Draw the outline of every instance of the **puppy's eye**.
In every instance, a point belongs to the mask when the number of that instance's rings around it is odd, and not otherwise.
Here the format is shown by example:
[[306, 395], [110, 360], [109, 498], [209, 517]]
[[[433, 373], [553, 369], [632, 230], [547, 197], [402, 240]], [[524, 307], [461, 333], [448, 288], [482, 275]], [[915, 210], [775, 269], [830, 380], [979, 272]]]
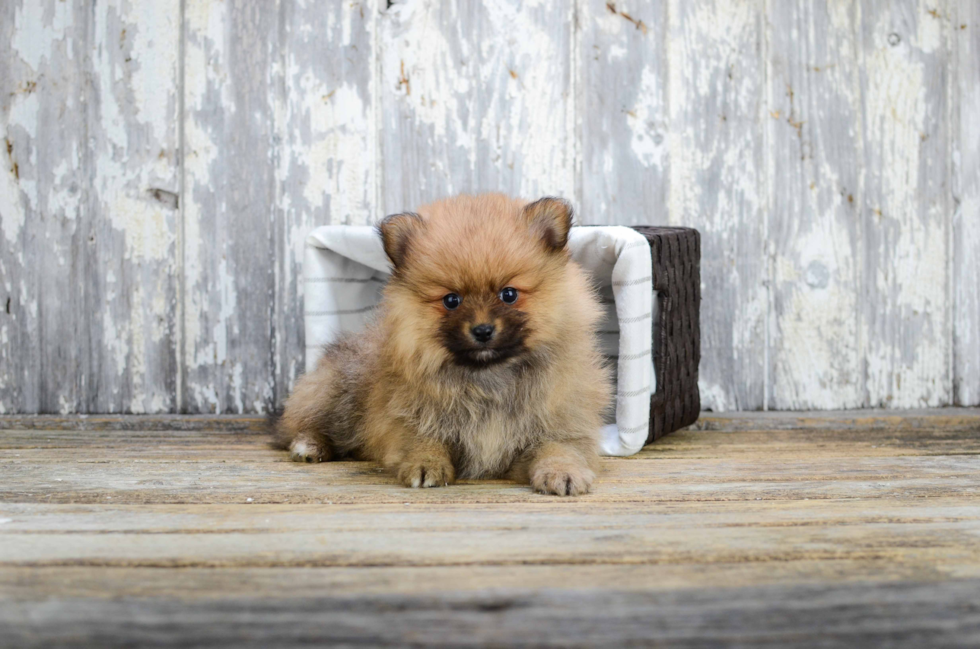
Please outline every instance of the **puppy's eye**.
[[513, 304], [517, 301], [518, 297], [518, 292], [515, 288], [511, 287], [506, 287], [500, 292], [499, 296], [502, 301], [507, 304]]
[[445, 295], [443, 299], [443, 303], [446, 309], [450, 310], [454, 310], [460, 306], [461, 302], [461, 298], [458, 294], [454, 293], [450, 293]]

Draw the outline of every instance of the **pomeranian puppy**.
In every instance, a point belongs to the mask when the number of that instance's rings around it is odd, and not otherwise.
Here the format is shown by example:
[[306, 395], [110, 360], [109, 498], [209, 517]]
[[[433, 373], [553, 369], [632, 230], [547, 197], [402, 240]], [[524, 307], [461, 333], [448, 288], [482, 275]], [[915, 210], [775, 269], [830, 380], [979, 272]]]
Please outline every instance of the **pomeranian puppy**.
[[275, 425], [281, 445], [296, 461], [317, 462], [348, 457], [376, 461], [393, 471], [404, 485], [417, 488], [449, 485], [457, 478], [510, 478], [547, 494], [576, 495], [589, 492], [598, 466], [598, 438], [603, 415], [611, 400], [611, 377], [598, 350], [595, 331], [601, 308], [586, 273], [571, 260], [566, 246], [573, 216], [568, 202], [552, 197], [529, 203], [499, 194], [454, 197], [419, 208], [418, 212], [389, 215], [377, 226], [393, 268], [373, 325], [357, 335], [347, 335], [328, 347], [317, 367], [300, 378]]

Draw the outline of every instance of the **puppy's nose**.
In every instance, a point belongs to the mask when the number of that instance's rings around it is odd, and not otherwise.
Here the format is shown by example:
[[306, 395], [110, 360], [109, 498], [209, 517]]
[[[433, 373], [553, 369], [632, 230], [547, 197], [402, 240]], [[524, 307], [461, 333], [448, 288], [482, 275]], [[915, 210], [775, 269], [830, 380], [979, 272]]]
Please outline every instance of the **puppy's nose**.
[[483, 343], [487, 342], [494, 336], [495, 328], [493, 325], [484, 323], [473, 327], [470, 332], [476, 341]]

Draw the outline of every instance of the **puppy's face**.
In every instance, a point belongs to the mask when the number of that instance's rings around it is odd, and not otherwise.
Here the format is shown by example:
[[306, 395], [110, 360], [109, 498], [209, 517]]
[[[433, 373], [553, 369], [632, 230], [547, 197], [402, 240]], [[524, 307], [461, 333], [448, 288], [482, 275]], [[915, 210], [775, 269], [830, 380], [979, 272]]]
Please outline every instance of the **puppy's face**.
[[395, 268], [386, 298], [389, 314], [394, 320], [396, 341], [415, 358], [434, 365], [448, 363], [477, 370], [496, 366], [520, 357], [554, 336], [561, 313], [561, 287], [568, 258], [566, 246], [572, 211], [563, 200], [547, 198], [528, 205], [501, 195], [461, 196], [421, 208], [419, 213], [391, 215], [379, 225], [386, 251]]

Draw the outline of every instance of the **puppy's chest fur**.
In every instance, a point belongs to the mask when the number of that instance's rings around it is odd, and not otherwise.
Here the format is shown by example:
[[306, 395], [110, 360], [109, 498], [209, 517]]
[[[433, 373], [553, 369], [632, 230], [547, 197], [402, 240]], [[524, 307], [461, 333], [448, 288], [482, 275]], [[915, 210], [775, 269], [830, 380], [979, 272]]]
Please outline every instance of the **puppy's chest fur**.
[[488, 372], [470, 376], [454, 384], [440, 398], [421, 406], [418, 421], [420, 434], [446, 443], [452, 455], [459, 477], [468, 479], [496, 477], [505, 474], [519, 454], [539, 440], [544, 430], [542, 401], [538, 396], [543, 377], [536, 371], [517, 372]]

